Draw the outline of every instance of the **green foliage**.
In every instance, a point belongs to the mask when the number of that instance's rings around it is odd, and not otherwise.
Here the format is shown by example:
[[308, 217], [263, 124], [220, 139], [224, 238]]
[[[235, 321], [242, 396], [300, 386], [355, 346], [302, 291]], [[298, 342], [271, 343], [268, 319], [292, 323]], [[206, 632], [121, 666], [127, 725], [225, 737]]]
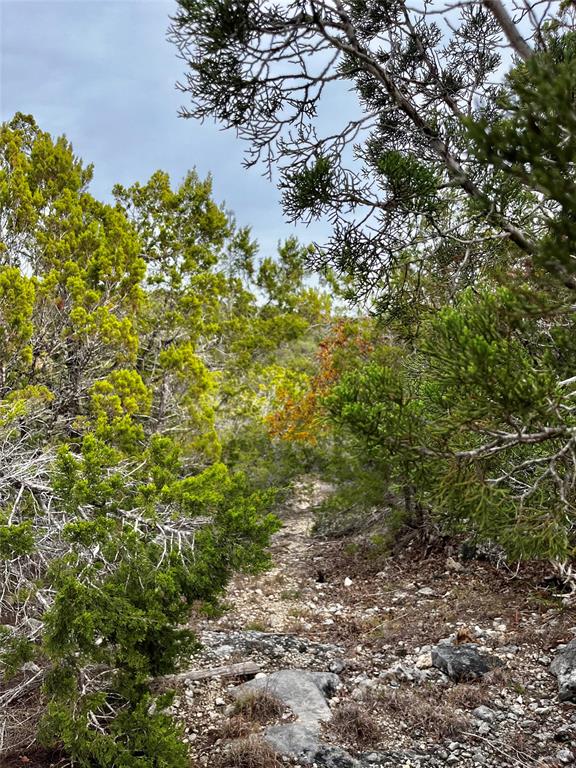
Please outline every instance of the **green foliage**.
[[[329, 275], [344, 275], [346, 297], [377, 312], [388, 333], [363, 360], [344, 347], [342, 365], [330, 368], [319, 395], [298, 385], [287, 391], [288, 428], [277, 434], [303, 435], [295, 426], [332, 422], [331, 441], [346, 446], [353, 466], [380, 471], [410, 524], [419, 521], [497, 541], [512, 556], [569, 562], [576, 556], [576, 486], [574, 312], [576, 233], [576, 110], [576, 21], [570, 2], [552, 6], [530, 20], [516, 20], [502, 4], [468, 4], [433, 15], [399, 1], [267, 4], [247, 2], [226, 21], [227, 4], [181, 0], [171, 33], [189, 67], [185, 89], [193, 97], [189, 116], [215, 118], [248, 142], [248, 165], [263, 160], [271, 176], [278, 175], [286, 213], [296, 221], [326, 214], [334, 228], [328, 245], [309, 254], [309, 260]], [[332, 113], [326, 133], [319, 119], [324, 95], [335, 81], [345, 81], [358, 98], [355, 107]], [[508, 72], [500, 78], [501, 61], [508, 62]]]
[[478, 295], [468, 291], [463, 294], [457, 306], [443, 308], [432, 322], [430, 332], [425, 343], [425, 351], [442, 388], [442, 398], [450, 400], [453, 408], [461, 403], [471, 418], [479, 419], [483, 417], [508, 421], [513, 417], [520, 419], [526, 427], [536, 415], [545, 416], [547, 394], [553, 390], [555, 378], [552, 371], [547, 371], [534, 356], [534, 352], [525, 341], [537, 333], [537, 315], [530, 316], [530, 307], [522, 301], [522, 296], [504, 287]]
[[51, 703], [46, 714], [40, 735], [43, 740], [49, 741], [53, 733], [57, 733], [67, 751], [77, 756], [77, 764], [83, 768], [90, 768], [95, 765], [104, 768], [169, 768], [188, 765], [186, 746], [182, 739], [181, 728], [175, 728], [171, 717], [157, 708], [169, 705], [170, 698], [165, 696], [154, 699], [146, 695], [135, 705], [124, 705], [120, 710], [105, 732], [95, 731], [90, 724], [90, 715], [94, 712], [104, 711], [111, 706], [118, 708], [118, 700], [108, 701], [103, 695], [92, 695], [79, 702], [75, 716], [71, 716], [70, 707], [56, 701]]
[[335, 191], [335, 179], [330, 158], [326, 157], [318, 157], [313, 164], [287, 176], [284, 195], [284, 204], [288, 212], [295, 218], [305, 212], [317, 218], [326, 209]]
[[[29, 117], [19, 115], [0, 128], [0, 212], [3, 223], [0, 248], [0, 458], [5, 469], [0, 484], [0, 555], [6, 576], [0, 607], [7, 624], [0, 634], [0, 662], [6, 676], [16, 675], [24, 662], [36, 660], [44, 671], [47, 708], [39, 732], [47, 745], [61, 744], [77, 765], [93, 768], [181, 768], [187, 761], [180, 731], [166, 711], [170, 698], [152, 694], [151, 681], [176, 670], [196, 649], [196, 640], [186, 625], [193, 610], [215, 611], [234, 571], [255, 572], [268, 566], [267, 543], [279, 524], [271, 511], [276, 503], [276, 454], [262, 421], [273, 393], [274, 377], [300, 374], [311, 366], [316, 334], [331, 312], [329, 297], [306, 283], [305, 251], [294, 238], [279, 246], [278, 258], [257, 259], [257, 245], [211, 197], [211, 181], [192, 172], [174, 189], [167, 174], [157, 171], [146, 184], [115, 188], [115, 205], [95, 201], [88, 189], [93, 169], [84, 166], [65, 139], [52, 139]], [[249, 461], [242, 449], [252, 447]]]
[[0, 558], [9, 559], [32, 553], [35, 543], [34, 534], [32, 529], [32, 525], [30, 521], [25, 521], [17, 524], [4, 523], [0, 522]]
[[[158, 765], [179, 766], [184, 754], [168, 717], [159, 714], [143, 719], [147, 707], [162, 707], [147, 694], [149, 679], [171, 672], [196, 649], [193, 635], [183, 626], [195, 602], [216, 602], [234, 570], [258, 570], [269, 563], [264, 549], [271, 533], [279, 527], [275, 516], [265, 513], [273, 501], [273, 493], [250, 493], [241, 477], [231, 476], [224, 465], [216, 464], [196, 475], [184, 477], [175, 446], [165, 438], [157, 438], [137, 465], [93, 435], [84, 437], [80, 458], [64, 447], [55, 466], [54, 490], [66, 503], [69, 521], [62, 532], [68, 552], [51, 565], [50, 583], [55, 592], [54, 604], [44, 615], [43, 652], [53, 665], [47, 688], [51, 703], [43, 728], [43, 739], [60, 739], [81, 764], [109, 766], [145, 764], [153, 754]], [[86, 664], [99, 664], [112, 671], [106, 698], [80, 696], [77, 686]], [[113, 720], [106, 716], [106, 731], [93, 730], [94, 718], [104, 714], [108, 696], [118, 710]]]
[[385, 177], [391, 193], [398, 202], [402, 201], [408, 210], [413, 209], [418, 211], [433, 205], [434, 198], [438, 185], [438, 177], [430, 167], [418, 160], [415, 156], [394, 150], [390, 150], [380, 154], [375, 163], [380, 173]]
[[0, 625], [0, 642], [2, 649], [1, 664], [0, 669], [3, 679], [8, 681], [20, 672], [22, 665], [32, 661], [36, 655], [36, 649], [33, 643], [25, 638], [19, 636], [10, 630], [8, 626]]
[[457, 303], [440, 311], [425, 324], [415, 345], [389, 351], [377, 350], [368, 362], [345, 373], [324, 400], [336, 426], [357, 443], [359, 455], [386, 474], [388, 494], [403, 504], [407, 522], [426, 519], [449, 531], [462, 532], [500, 544], [513, 558], [547, 558], [560, 561], [572, 556], [576, 542], [573, 535], [572, 432], [574, 423], [572, 390], [558, 384], [563, 365], [563, 352], [573, 355], [567, 348], [552, 346], [550, 330], [558, 320], [555, 309], [544, 297], [499, 286], [464, 292]]
[[557, 276], [566, 280], [573, 271], [573, 244], [576, 240], [576, 229], [573, 213], [576, 202], [576, 180], [572, 161], [576, 151], [576, 117], [573, 106], [576, 89], [576, 34], [573, 30], [559, 34], [552, 24], [542, 40], [545, 46], [527, 61], [519, 65], [510, 72], [506, 88], [501, 93], [496, 114], [467, 123], [474, 150], [481, 161], [492, 164], [507, 177], [511, 177], [533, 193], [543, 196], [547, 206], [554, 207], [538, 246], [536, 261]]

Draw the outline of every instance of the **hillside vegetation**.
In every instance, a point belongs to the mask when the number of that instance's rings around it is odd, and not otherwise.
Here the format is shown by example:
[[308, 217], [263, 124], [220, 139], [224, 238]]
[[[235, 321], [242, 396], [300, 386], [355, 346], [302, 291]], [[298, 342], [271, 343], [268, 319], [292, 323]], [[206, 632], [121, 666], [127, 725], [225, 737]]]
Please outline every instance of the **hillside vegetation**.
[[[0, 539], [1, 571], [0, 611], [3, 681], [0, 696], [3, 748], [29, 743], [37, 726], [44, 741], [60, 743], [81, 765], [146, 765], [157, 750], [165, 764], [181, 765], [186, 753], [169, 718], [148, 691], [151, 678], [172, 672], [194, 649], [194, 636], [184, 627], [193, 605], [214, 606], [233, 571], [261, 569], [269, 561], [264, 547], [278, 523], [272, 513], [277, 492], [287, 486], [299, 452], [272, 448], [263, 421], [279, 391], [290, 391], [311, 371], [314, 344], [329, 320], [331, 303], [322, 291], [304, 284], [303, 250], [294, 239], [280, 245], [277, 256], [258, 259], [256, 244], [211, 197], [210, 183], [191, 172], [175, 190], [164, 172], [128, 189], [116, 187], [113, 204], [99, 202], [88, 192], [92, 169], [75, 156], [68, 141], [43, 133], [31, 117], [17, 115], [0, 133], [0, 211], [2, 226], [0, 281]], [[41, 686], [43, 696], [31, 718], [29, 696]]]
[[[19, 114], [0, 128], [0, 695], [0, 750], [13, 755], [38, 742], [83, 768], [182, 768], [191, 756], [165, 677], [189, 666], [198, 648], [195, 624], [220, 615], [223, 595], [235, 573], [258, 573], [270, 565], [269, 538], [278, 531], [295, 479], [312, 472], [335, 489], [313, 508], [316, 536], [338, 537], [365, 556], [365, 581], [370, 579], [370, 557], [398, 557], [403, 568], [434, 552], [457, 573], [480, 554], [513, 576], [523, 572], [535, 590], [551, 578], [571, 611], [576, 590], [576, 37], [574, 4], [467, 2], [442, 7], [370, 0], [300, 0], [277, 4], [255, 0], [179, 0], [169, 34], [186, 68], [180, 90], [191, 101], [182, 114], [233, 129], [247, 147], [246, 163], [278, 179], [286, 218], [297, 223], [325, 217], [333, 224], [329, 243], [304, 247], [294, 237], [278, 245], [278, 253], [261, 255], [249, 230], [212, 199], [211, 182], [190, 171], [176, 185], [160, 170], [145, 182], [115, 187], [110, 202], [97, 201], [90, 193], [92, 167], [76, 157], [68, 140], [44, 133], [31, 116]], [[337, 113], [327, 126], [320, 113], [331, 88], [357, 96], [355, 114]], [[259, 768], [240, 756], [233, 768]], [[316, 576], [324, 584], [323, 561]]]

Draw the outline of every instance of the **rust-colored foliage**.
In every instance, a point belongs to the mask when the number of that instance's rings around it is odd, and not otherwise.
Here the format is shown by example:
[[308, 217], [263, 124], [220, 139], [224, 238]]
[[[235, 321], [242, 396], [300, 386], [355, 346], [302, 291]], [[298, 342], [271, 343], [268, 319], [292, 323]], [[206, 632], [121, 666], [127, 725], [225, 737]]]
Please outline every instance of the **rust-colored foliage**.
[[370, 338], [373, 334], [373, 329], [358, 321], [342, 320], [335, 324], [330, 333], [319, 345], [317, 356], [318, 362], [318, 372], [311, 378], [308, 389], [298, 397], [286, 389], [281, 389], [276, 392], [280, 407], [266, 418], [270, 435], [287, 441], [307, 443], [313, 445], [317, 444], [319, 436], [326, 432], [327, 426], [325, 409], [322, 404], [323, 399], [337, 382], [344, 371], [361, 358], [365, 358], [374, 350], [374, 345]]

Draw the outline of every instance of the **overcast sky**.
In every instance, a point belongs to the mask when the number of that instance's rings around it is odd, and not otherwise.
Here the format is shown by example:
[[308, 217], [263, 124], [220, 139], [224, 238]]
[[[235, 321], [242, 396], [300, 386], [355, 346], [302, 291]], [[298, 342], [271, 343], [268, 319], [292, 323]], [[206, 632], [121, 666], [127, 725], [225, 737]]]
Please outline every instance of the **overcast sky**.
[[302, 241], [325, 237], [325, 227], [295, 229], [284, 223], [275, 187], [260, 176], [260, 171], [242, 169], [242, 145], [233, 134], [220, 131], [216, 125], [180, 119], [176, 113], [184, 98], [174, 87], [184, 71], [173, 46], [166, 41], [166, 31], [175, 0], [0, 0], [0, 118], [6, 121], [17, 111], [33, 114], [41, 128], [57, 135], [65, 133], [83, 160], [95, 163], [94, 195], [107, 200], [114, 182], [129, 183], [146, 180], [158, 167], [169, 172], [174, 179], [181, 179], [189, 167], [196, 167], [201, 176], [213, 173], [215, 198], [234, 211], [240, 224], [250, 224], [265, 253], [274, 248], [278, 239], [295, 232]]

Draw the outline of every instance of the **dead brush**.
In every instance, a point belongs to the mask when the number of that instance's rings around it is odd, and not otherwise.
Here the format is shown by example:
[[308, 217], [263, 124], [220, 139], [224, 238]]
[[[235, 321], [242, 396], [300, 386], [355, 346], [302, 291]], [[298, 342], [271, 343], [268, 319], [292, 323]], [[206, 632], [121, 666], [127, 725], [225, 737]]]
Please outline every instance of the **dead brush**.
[[461, 683], [456, 685], [447, 691], [445, 697], [445, 701], [455, 707], [462, 709], [474, 709], [482, 705], [489, 705], [493, 699], [487, 686], [480, 683]]
[[429, 699], [411, 690], [382, 690], [379, 694], [379, 701], [386, 711], [397, 715], [409, 729], [413, 729], [425, 736], [441, 739], [455, 737], [470, 726], [467, 718], [459, 714], [444, 702]]
[[494, 696], [494, 688], [499, 689], [505, 687], [509, 687], [511, 682], [507, 673], [504, 668], [498, 667], [489, 671], [479, 680], [455, 685], [446, 692], [445, 699], [448, 703], [458, 708], [465, 709], [473, 709], [482, 705], [490, 706]]
[[479, 684], [482, 687], [487, 688], [491, 686], [500, 688], [505, 687], [509, 687], [511, 682], [505, 667], [496, 667], [485, 674], [482, 678]]
[[[539, 745], [532, 735], [520, 729], [517, 729], [508, 734], [507, 741], [508, 746], [517, 756], [521, 757], [527, 762], [533, 761], [536, 765], [540, 765], [536, 762], [541, 755], [539, 752]], [[547, 763], [547, 768], [554, 768], [554, 763]]]
[[241, 739], [233, 742], [225, 748], [224, 752], [220, 755], [215, 764], [216, 768], [284, 768], [284, 764], [280, 759], [275, 751], [259, 737], [254, 735], [251, 735], [246, 738]]
[[331, 730], [340, 738], [360, 747], [372, 747], [381, 740], [381, 730], [374, 718], [365, 708], [356, 703], [350, 702], [341, 705], [334, 709], [331, 722]]
[[233, 711], [234, 715], [243, 717], [246, 720], [263, 724], [268, 723], [278, 718], [283, 713], [285, 708], [281, 701], [265, 690], [259, 691], [252, 691], [239, 698], [235, 703]]
[[243, 716], [235, 715], [224, 722], [219, 728], [216, 735], [216, 739], [221, 739], [225, 741], [229, 741], [244, 738], [252, 734], [257, 726], [256, 724], [247, 720]]

